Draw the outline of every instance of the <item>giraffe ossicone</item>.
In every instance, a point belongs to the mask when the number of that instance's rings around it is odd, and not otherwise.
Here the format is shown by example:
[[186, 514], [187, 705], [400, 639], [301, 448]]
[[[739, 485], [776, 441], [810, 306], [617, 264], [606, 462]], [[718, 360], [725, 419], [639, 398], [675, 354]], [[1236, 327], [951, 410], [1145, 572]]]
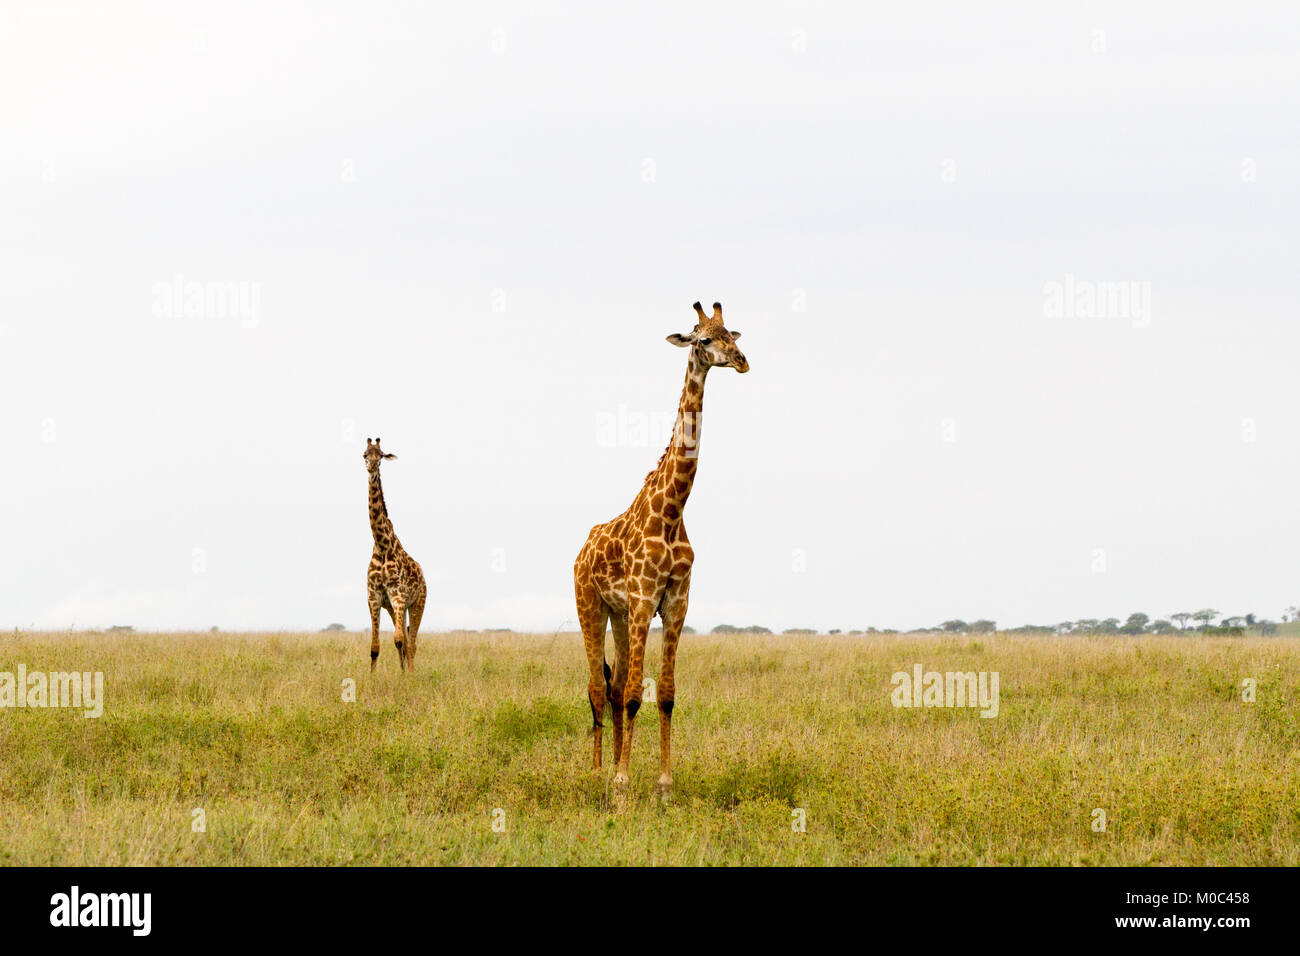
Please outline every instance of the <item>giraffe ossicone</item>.
[[[613, 754], [617, 764], [615, 784], [627, 785], [634, 719], [640, 707], [645, 647], [652, 618], [658, 613], [663, 623], [663, 653], [656, 695], [660, 718], [660, 790], [671, 788], [671, 720], [675, 699], [675, 656], [686, 614], [694, 553], [687, 538], [682, 515], [698, 466], [699, 434], [705, 378], [711, 367], [729, 367], [743, 374], [750, 368], [736, 341], [741, 335], [724, 327], [721, 303], [714, 302], [711, 317], [697, 300], [693, 306], [699, 320], [690, 332], [669, 334], [668, 343], [690, 349], [685, 380], [670, 444], [625, 513], [592, 528], [574, 564], [575, 599], [589, 665], [588, 696], [593, 718], [593, 770], [601, 770], [604, 707], [608, 701], [613, 717]], [[614, 661], [612, 669], [605, 660], [605, 634], [607, 622], [613, 631]]]

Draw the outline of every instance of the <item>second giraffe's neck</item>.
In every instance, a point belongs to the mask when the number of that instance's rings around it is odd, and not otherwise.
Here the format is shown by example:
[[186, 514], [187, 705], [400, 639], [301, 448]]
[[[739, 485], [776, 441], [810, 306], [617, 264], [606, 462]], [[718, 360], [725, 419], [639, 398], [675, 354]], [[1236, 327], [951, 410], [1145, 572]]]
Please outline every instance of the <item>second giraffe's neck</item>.
[[692, 349], [670, 444], [654, 476], [654, 484], [663, 492], [665, 503], [677, 505], [678, 517], [691, 491], [698, 464], [699, 445], [701, 432], [703, 395], [706, 377], [709, 367]]
[[381, 479], [377, 471], [369, 476], [369, 519], [376, 547], [386, 551], [396, 544], [396, 539], [383, 495]]

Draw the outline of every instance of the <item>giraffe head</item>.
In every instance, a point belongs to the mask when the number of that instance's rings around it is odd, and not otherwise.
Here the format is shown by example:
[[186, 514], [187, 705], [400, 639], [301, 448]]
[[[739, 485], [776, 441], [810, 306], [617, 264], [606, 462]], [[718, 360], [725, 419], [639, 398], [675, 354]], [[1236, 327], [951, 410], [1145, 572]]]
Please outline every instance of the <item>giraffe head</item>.
[[378, 475], [381, 459], [396, 459], [396, 455], [382, 452], [379, 438], [371, 439], [367, 437], [367, 447], [363, 455], [367, 470], [372, 475]]
[[673, 333], [666, 338], [669, 343], [679, 347], [692, 347], [695, 355], [709, 367], [718, 366], [735, 368], [739, 373], [746, 373], [750, 368], [746, 358], [736, 345], [741, 333], [727, 330], [723, 323], [721, 304], [716, 301], [713, 305], [713, 316], [707, 316], [699, 301], [692, 305], [698, 316], [698, 321], [694, 329], [688, 334]]

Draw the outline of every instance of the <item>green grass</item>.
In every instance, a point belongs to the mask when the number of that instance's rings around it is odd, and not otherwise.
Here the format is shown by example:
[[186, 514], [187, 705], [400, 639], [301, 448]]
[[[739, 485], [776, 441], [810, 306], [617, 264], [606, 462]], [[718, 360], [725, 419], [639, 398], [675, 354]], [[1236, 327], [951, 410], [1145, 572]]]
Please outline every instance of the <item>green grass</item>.
[[[1300, 864], [1300, 638], [1127, 638], [687, 636], [679, 653], [673, 796], [667, 806], [657, 798], [657, 713], [648, 706], [639, 718], [628, 795], [614, 793], [606, 734], [606, 770], [591, 774], [585, 659], [577, 635], [427, 634], [421, 638], [417, 674], [403, 679], [387, 635], [377, 674], [368, 671], [368, 635], [130, 635], [0, 634], [0, 670], [99, 670], [105, 673], [105, 710], [97, 720], [71, 710], [0, 710], [0, 863], [29, 865], [386, 864]], [[889, 676], [919, 662], [928, 670], [997, 670], [1001, 676], [1000, 716], [989, 720], [967, 709], [894, 709]], [[1244, 677], [1257, 680], [1256, 703], [1239, 699]], [[1093, 808], [1107, 811], [1106, 833], [1091, 830]], [[355, 678], [357, 702], [342, 702], [342, 681]], [[645, 673], [657, 675], [658, 641], [654, 639]], [[792, 832], [793, 811], [806, 812], [806, 832]], [[192, 832], [192, 813], [206, 813], [206, 832]], [[495, 809], [504, 811], [506, 833], [491, 829]]]

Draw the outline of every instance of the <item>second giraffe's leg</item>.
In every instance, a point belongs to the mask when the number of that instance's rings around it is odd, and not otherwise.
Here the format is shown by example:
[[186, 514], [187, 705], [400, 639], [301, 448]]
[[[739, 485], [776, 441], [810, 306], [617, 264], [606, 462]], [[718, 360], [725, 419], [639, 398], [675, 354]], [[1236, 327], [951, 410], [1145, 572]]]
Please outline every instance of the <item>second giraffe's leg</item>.
[[655, 601], [643, 598], [630, 597], [628, 615], [629, 646], [627, 679], [625, 683], [623, 696], [626, 721], [617, 771], [614, 780], [616, 784], [627, 785], [629, 777], [629, 765], [635, 718], [641, 703], [644, 654], [650, 622], [655, 611]]
[[406, 667], [405, 638], [406, 605], [399, 600], [392, 601], [392, 613], [395, 628], [394, 641], [396, 649], [398, 653], [401, 670], [405, 673]]
[[656, 692], [660, 719], [660, 774], [658, 785], [661, 793], [667, 793], [672, 787], [671, 762], [671, 721], [675, 699], [675, 661], [678, 643], [684, 623], [688, 604], [689, 571], [685, 580], [671, 587], [665, 595], [661, 615], [663, 622], [663, 640], [661, 670]]
[[380, 649], [379, 634], [379, 624], [382, 598], [377, 590], [370, 588], [368, 597], [372, 628], [372, 637], [370, 653], [371, 661], [371, 672], [375, 670]]
[[408, 624], [406, 632], [406, 656], [408, 665], [413, 672], [417, 645], [418, 632], [424, 609], [424, 602], [422, 598], [418, 603], [414, 603], [408, 607]]

